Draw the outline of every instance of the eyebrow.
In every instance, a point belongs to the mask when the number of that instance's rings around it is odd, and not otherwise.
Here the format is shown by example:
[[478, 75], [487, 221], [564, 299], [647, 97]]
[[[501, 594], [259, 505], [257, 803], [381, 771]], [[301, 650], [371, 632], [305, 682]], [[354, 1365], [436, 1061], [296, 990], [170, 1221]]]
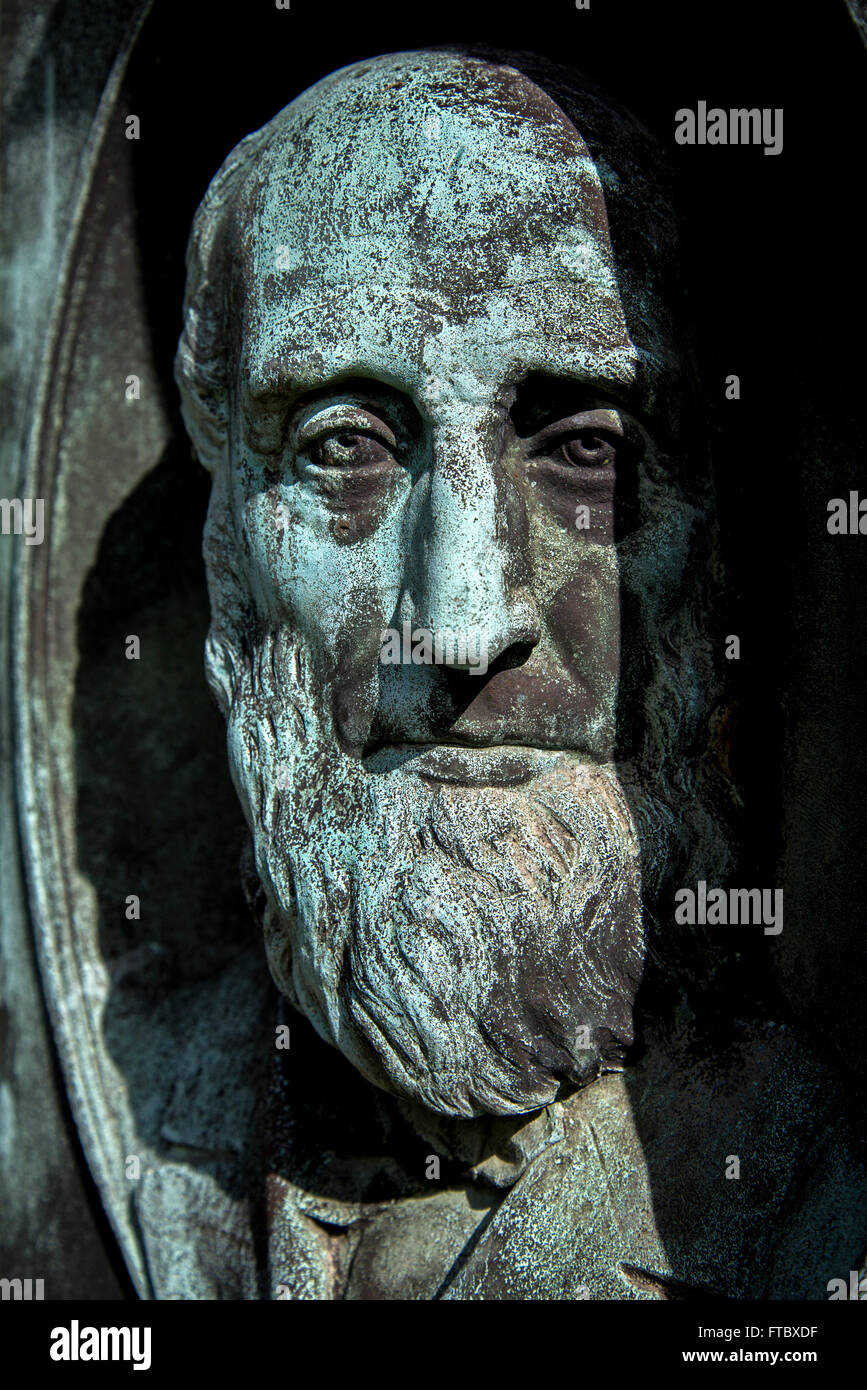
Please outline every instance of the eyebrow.
[[360, 373], [357, 366], [352, 373], [337, 368], [334, 372], [320, 372], [315, 376], [290, 372], [278, 362], [269, 362], [260, 367], [240, 372], [241, 390], [246, 400], [267, 407], [278, 402], [281, 407], [308, 402], [342, 389], [348, 393], [374, 395], [392, 395], [401, 393], [401, 389], [372, 375]]
[[[682, 368], [674, 353], [667, 357], [632, 344], [630, 352], [618, 351], [610, 355], [609, 363], [589, 372], [575, 371], [564, 373], [531, 370], [512, 384], [516, 397], [509, 413], [519, 433], [529, 434], [549, 422], [587, 408], [592, 399], [623, 409], [649, 427], [655, 414], [660, 393], [670, 390]], [[240, 385], [244, 402], [253, 413], [277, 411], [282, 415], [341, 391], [382, 407], [401, 402], [418, 409], [412, 385], [397, 385], [364, 371], [340, 369], [304, 374], [289, 371], [280, 360], [273, 359], [240, 371]], [[534, 429], [523, 425], [528, 419], [536, 420]]]
[[411, 391], [373, 376], [347, 375], [343, 372], [319, 376], [313, 382], [300, 380], [275, 363], [276, 371], [265, 373], [252, 379], [254, 390], [250, 393], [250, 381], [246, 383], [247, 399], [252, 407], [248, 413], [248, 425], [255, 431], [269, 420], [278, 422], [278, 428], [283, 432], [291, 419], [296, 420], [318, 402], [336, 407], [344, 403], [354, 404], [377, 415], [398, 440], [417, 436], [423, 425], [423, 418]]
[[547, 425], [597, 405], [607, 405], [624, 410], [642, 423], [653, 416], [657, 395], [677, 375], [677, 364], [673, 361], [669, 363], [636, 348], [635, 370], [628, 374], [618, 369], [619, 361], [611, 361], [614, 370], [564, 374], [539, 371], [529, 373], [515, 386], [515, 398], [510, 410], [511, 419], [519, 435], [528, 437]]

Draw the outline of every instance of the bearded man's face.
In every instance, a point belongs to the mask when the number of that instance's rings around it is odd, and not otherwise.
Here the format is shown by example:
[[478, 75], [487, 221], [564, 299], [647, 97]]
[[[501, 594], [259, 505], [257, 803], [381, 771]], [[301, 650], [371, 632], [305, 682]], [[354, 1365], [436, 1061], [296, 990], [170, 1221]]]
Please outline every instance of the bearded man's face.
[[[645, 644], [675, 621], [689, 526], [671, 506], [640, 395], [639, 353], [626, 328], [599, 175], [581, 135], [548, 96], [515, 70], [443, 55], [407, 54], [363, 64], [320, 83], [279, 116], [239, 194], [233, 222], [232, 371], [225, 443], [215, 478], [205, 546], [215, 618], [208, 651], [211, 680], [227, 712], [231, 763], [268, 902], [264, 926], [270, 968], [279, 987], [370, 1080], [446, 1115], [522, 1114], [615, 1064], [632, 1038], [632, 1007], [643, 964], [642, 895], [658, 878], [676, 828], [670, 800], [639, 784], [619, 752], [623, 594], [631, 594]], [[415, 644], [426, 634], [482, 635], [489, 665], [483, 674], [448, 641], [439, 661], [381, 661], [386, 629]], [[646, 687], [676, 698], [660, 652], [651, 651]]]

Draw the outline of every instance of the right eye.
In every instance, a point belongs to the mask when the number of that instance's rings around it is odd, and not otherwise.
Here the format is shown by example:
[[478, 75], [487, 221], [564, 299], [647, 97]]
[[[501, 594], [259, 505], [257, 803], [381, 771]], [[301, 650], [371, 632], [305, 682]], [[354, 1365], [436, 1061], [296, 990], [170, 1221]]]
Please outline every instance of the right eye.
[[604, 468], [614, 467], [617, 457], [618, 445], [622, 445], [622, 438], [598, 429], [584, 429], [562, 440], [554, 456], [558, 454], [570, 464], [577, 467]]
[[353, 431], [342, 431], [318, 437], [304, 446], [304, 450], [311, 462], [322, 467], [336, 469], [351, 469], [369, 467], [386, 463], [392, 459], [392, 455], [384, 443], [371, 434]]

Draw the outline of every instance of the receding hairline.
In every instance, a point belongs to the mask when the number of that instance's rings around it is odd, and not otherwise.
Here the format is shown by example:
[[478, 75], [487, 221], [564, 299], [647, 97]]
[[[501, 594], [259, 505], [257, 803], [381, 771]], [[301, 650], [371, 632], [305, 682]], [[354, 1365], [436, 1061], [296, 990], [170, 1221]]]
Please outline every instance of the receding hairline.
[[[673, 239], [670, 202], [656, 180], [658, 147], [636, 119], [575, 69], [565, 68], [537, 55], [452, 45], [379, 55], [333, 71], [299, 94], [264, 125], [235, 146], [212, 181], [198, 210], [188, 248], [185, 323], [176, 360], [176, 376], [184, 403], [184, 415], [194, 438], [206, 415], [215, 423], [221, 414], [220, 395], [226, 389], [225, 328], [230, 311], [232, 266], [244, 259], [245, 242], [251, 233], [244, 207], [261, 182], [270, 146], [291, 134], [293, 126], [309, 124], [350, 97], [403, 85], [394, 81], [397, 74], [455, 75], [472, 69], [482, 79], [478, 104], [497, 111], [494, 98], [506, 92], [523, 98], [524, 110], [511, 107], [518, 115], [550, 130], [556, 122], [568, 136], [573, 160], [583, 149], [598, 176], [609, 217], [609, 232], [618, 271], [626, 271], [625, 302], [634, 297], [663, 306], [665, 299], [653, 293], [650, 265], [665, 254]], [[610, 213], [613, 200], [629, 234], [622, 239]], [[454, 105], [468, 108], [465, 87], [454, 85]], [[648, 360], [669, 355], [657, 343], [648, 343]], [[423, 85], [418, 94], [423, 102], [429, 89]], [[642, 326], [648, 320], [642, 312], [637, 317]]]

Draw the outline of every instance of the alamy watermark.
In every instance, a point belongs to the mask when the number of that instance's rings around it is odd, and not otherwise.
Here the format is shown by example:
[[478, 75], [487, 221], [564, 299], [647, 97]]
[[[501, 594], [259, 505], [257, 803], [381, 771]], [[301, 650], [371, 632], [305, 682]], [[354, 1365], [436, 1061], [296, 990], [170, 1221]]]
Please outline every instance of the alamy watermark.
[[460, 632], [447, 628], [433, 630], [425, 628], [413, 629], [411, 621], [403, 621], [400, 633], [396, 628], [385, 628], [380, 635], [380, 662], [387, 665], [434, 664], [468, 669], [473, 675], [484, 675], [488, 669], [488, 644], [486, 631], [480, 626]]
[[675, 112], [675, 142], [681, 145], [712, 145], [741, 144], [764, 145], [764, 155], [779, 155], [783, 148], [783, 108], [740, 108], [736, 109], [708, 108], [706, 101], [698, 101], [696, 109], [682, 108]]
[[4, 535], [24, 535], [26, 545], [40, 545], [44, 538], [44, 499], [2, 498], [0, 502], [0, 531]]
[[151, 1364], [151, 1343], [152, 1331], [150, 1327], [123, 1327], [87, 1326], [81, 1327], [77, 1319], [72, 1319], [69, 1327], [57, 1326], [51, 1332], [50, 1358], [55, 1361], [123, 1361], [132, 1362], [133, 1371], [148, 1370]]
[[827, 1282], [828, 1301], [846, 1300], [857, 1301], [867, 1301], [867, 1276], [863, 1269], [859, 1271], [850, 1270], [848, 1274], [848, 1281], [843, 1278], [834, 1278]]
[[827, 528], [829, 534], [867, 534], [867, 498], [861, 499], [857, 490], [850, 490], [848, 500], [841, 498], [831, 498], [826, 506], [828, 511]]
[[0, 1299], [5, 1300], [39, 1301], [44, 1300], [44, 1279], [0, 1278]]
[[783, 930], [783, 889], [730, 889], [712, 888], [708, 891], [706, 881], [699, 881], [695, 891], [689, 888], [678, 889], [675, 894], [675, 920], [678, 924], [701, 925], [763, 925], [765, 935], [777, 935]]

